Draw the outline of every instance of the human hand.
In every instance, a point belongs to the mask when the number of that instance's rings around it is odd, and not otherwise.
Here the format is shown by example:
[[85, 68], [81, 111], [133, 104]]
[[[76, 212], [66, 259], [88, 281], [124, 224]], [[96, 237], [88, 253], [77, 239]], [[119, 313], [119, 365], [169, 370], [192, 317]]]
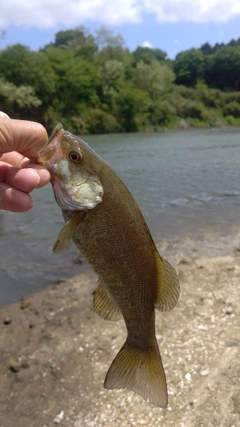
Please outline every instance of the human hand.
[[42, 187], [48, 183], [50, 179], [50, 173], [40, 165], [34, 162], [40, 149], [46, 142], [48, 138], [46, 130], [41, 124], [34, 122], [10, 119], [5, 114], [0, 112], [0, 209], [16, 212], [25, 212], [32, 208], [33, 201], [29, 193], [36, 188]]

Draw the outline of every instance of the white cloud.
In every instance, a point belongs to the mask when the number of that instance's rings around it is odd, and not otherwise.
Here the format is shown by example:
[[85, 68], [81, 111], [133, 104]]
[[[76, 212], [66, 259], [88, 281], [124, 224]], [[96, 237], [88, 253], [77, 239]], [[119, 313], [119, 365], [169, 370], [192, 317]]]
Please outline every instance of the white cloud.
[[101, 23], [107, 26], [107, 24], [120, 24], [128, 22], [139, 22], [141, 19], [141, 5], [137, 2], [133, 0], [115, 0], [111, 1], [107, 0], [0, 0], [0, 27], [5, 27], [9, 25], [23, 25], [27, 27], [34, 26], [41, 28], [50, 28], [59, 24], [72, 25], [82, 25], [86, 20], [90, 20]]
[[227, 21], [235, 16], [240, 15], [240, 0], [158, 0], [145, 0], [145, 10], [155, 14], [158, 21], [163, 22], [197, 22], [201, 23], [222, 21]]
[[33, 26], [41, 28], [50, 28], [60, 24], [72, 26], [83, 24], [88, 20], [94, 21], [104, 25], [114, 25], [126, 23], [135, 23], [144, 20], [144, 14], [149, 13], [155, 15], [157, 20], [161, 22], [177, 22], [181, 21], [190, 22], [207, 22], [226, 21], [237, 15], [240, 15], [240, 0], [111, 0], [113, 1], [105, 0], [0, 0], [0, 28], [5, 28], [9, 25], [22, 25], [28, 27]]
[[142, 47], [146, 47], [151, 49], [152, 48], [154, 47], [151, 45], [152, 44], [147, 41], [145, 41], [144, 43], [143, 41]]

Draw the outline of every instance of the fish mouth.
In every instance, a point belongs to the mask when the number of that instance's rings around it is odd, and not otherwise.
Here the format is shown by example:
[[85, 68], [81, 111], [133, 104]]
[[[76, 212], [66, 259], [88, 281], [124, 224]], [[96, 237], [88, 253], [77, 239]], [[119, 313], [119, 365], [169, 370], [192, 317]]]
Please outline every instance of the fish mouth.
[[42, 147], [38, 153], [38, 157], [37, 159], [38, 163], [42, 164], [43, 165], [47, 168], [49, 168], [63, 155], [61, 147], [61, 142], [64, 132], [62, 124], [59, 123], [55, 128], [52, 134], [46, 144]]

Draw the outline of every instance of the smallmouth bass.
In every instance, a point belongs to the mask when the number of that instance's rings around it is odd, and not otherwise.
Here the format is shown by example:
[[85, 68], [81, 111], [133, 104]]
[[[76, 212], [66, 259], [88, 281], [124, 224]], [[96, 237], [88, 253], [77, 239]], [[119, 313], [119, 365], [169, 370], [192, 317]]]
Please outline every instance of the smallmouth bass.
[[61, 208], [66, 223], [61, 231], [53, 248], [54, 253], [58, 253], [68, 249], [72, 240], [100, 278], [93, 300], [93, 310], [104, 319], [116, 321], [123, 317], [127, 330], [127, 339], [110, 366], [103, 385], [108, 389], [127, 389], [136, 392], [155, 405], [165, 408], [168, 402], [166, 379], [155, 334], [155, 308], [162, 311], [171, 310], [176, 304], [179, 297], [180, 289], [178, 278], [174, 269], [165, 259], [160, 256], [139, 207], [130, 192], [112, 168], [91, 149], [84, 141], [63, 129], [62, 125], [58, 124], [48, 142], [39, 152], [38, 161], [50, 171], [52, 185], [56, 201]]

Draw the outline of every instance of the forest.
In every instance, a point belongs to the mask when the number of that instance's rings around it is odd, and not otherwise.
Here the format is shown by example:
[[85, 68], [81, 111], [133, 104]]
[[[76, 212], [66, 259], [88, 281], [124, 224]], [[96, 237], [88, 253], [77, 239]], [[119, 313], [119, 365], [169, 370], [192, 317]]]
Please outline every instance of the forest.
[[231, 41], [227, 44], [218, 44], [211, 46], [208, 42], [200, 47], [181, 52], [172, 60], [168, 58], [167, 53], [158, 48], [137, 47], [132, 53], [127, 47], [121, 34], [115, 34], [103, 26], [93, 36], [83, 25], [73, 29], [57, 32], [53, 43], [47, 45], [37, 51], [32, 51], [26, 46], [19, 44], [11, 45], [0, 51], [0, 109], [12, 117], [39, 121], [50, 131], [60, 121], [67, 130], [80, 134], [94, 134], [120, 132], [156, 131], [169, 128], [236, 126], [240, 126], [240, 39]]

